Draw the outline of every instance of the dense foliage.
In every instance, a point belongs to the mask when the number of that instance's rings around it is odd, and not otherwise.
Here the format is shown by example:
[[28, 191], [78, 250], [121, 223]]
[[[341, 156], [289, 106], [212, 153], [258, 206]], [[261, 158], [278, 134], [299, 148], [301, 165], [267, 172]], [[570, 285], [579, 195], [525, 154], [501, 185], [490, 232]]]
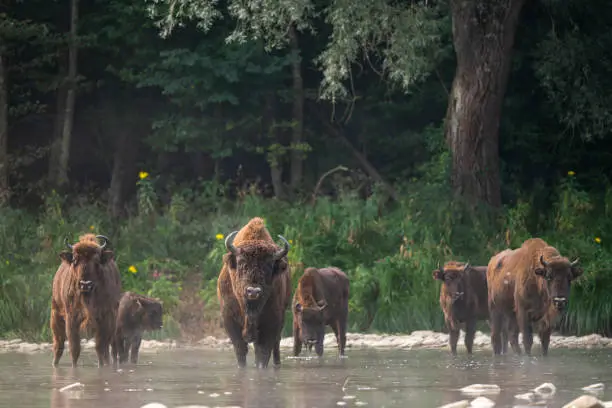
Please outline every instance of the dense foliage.
[[[502, 207], [477, 206], [457, 195], [453, 185], [453, 153], [445, 139], [445, 119], [456, 66], [448, 2], [356, 2], [297, 1], [270, 2], [153, 1], [147, 5], [123, 0], [80, 2], [76, 23], [69, 13], [78, 0], [50, 2], [13, 2], [0, 13], [0, 335], [47, 340], [51, 283], [65, 235], [74, 240], [87, 231], [110, 236], [126, 288], [162, 298], [167, 311], [163, 334], [191, 338], [219, 332], [216, 278], [220, 268], [224, 236], [257, 215], [263, 217], [272, 234], [283, 234], [292, 244], [290, 258], [295, 283], [304, 267], [334, 265], [346, 270], [351, 280], [350, 330], [400, 332], [422, 329], [442, 330], [442, 314], [437, 305], [439, 285], [430, 274], [439, 263], [453, 259], [484, 265], [496, 251], [520, 245], [527, 237], [541, 236], [570, 258], [579, 257], [586, 274], [573, 285], [569, 311], [558, 327], [566, 333], [612, 333], [611, 271], [612, 211], [610, 108], [611, 8], [578, 2], [537, 1], [525, 3], [520, 16], [499, 132]], [[68, 160], [68, 182], [53, 175], [63, 158]], [[71, 75], [69, 54], [78, 48], [77, 75]], [[69, 94], [77, 95], [74, 111], [70, 113]]]

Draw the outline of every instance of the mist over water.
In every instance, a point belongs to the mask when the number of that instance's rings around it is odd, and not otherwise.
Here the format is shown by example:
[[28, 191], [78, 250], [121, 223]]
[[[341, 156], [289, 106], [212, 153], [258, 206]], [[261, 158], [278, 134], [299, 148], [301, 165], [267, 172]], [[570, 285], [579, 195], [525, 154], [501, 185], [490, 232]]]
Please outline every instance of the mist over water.
[[[478, 351], [471, 357], [461, 353], [453, 359], [445, 350], [384, 351], [380, 350], [349, 350], [347, 359], [340, 359], [329, 349], [321, 360], [314, 358], [292, 358], [283, 352], [282, 368], [258, 370], [250, 366], [243, 370], [236, 368], [234, 354], [229, 351], [195, 351], [179, 350], [156, 353], [142, 353], [139, 365], [122, 367], [118, 372], [110, 368], [98, 369], [92, 352], [84, 353], [82, 366], [72, 370], [67, 359], [62, 361], [57, 369], [52, 369], [48, 353], [24, 354], [10, 353], [0, 354], [0, 406], [68, 408], [138, 408], [147, 403], [156, 402], [172, 407], [195, 405], [214, 407], [293, 407], [300, 408], [344, 406], [395, 407], [433, 407], [459, 400], [475, 398], [460, 394], [459, 388], [475, 383], [500, 385], [502, 393], [486, 396], [496, 402], [496, 408], [528, 405], [515, 399], [515, 395], [527, 392], [544, 382], [552, 382], [558, 389], [547, 406], [560, 406], [583, 394], [582, 387], [599, 382], [612, 385], [612, 351], [604, 349], [594, 350], [572, 350], [552, 349], [549, 358], [505, 356], [493, 358], [489, 351]], [[61, 388], [77, 382], [84, 385], [60, 393]], [[597, 396], [603, 400], [612, 399], [612, 394], [607, 390]], [[252, 364], [252, 350], [247, 361]]]

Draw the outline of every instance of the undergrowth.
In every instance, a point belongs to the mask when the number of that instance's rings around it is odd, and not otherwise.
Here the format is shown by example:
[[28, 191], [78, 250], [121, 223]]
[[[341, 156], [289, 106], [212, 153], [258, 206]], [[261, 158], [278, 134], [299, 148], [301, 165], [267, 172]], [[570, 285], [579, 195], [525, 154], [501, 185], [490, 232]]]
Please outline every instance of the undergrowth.
[[[159, 206], [155, 179], [141, 172], [138, 215], [114, 224], [102, 206], [93, 202], [75, 205], [56, 194], [49, 195], [40, 214], [30, 214], [18, 209], [4, 208], [0, 210], [0, 336], [49, 341], [49, 310], [52, 278], [60, 262], [58, 256], [66, 236], [75, 241], [81, 233], [90, 232], [109, 236], [122, 277], [123, 288], [162, 298], [166, 313], [165, 332], [152, 334], [153, 338], [179, 336], [183, 322], [180, 304], [188, 300], [181, 296], [185, 280], [195, 275], [201, 286], [193, 291], [202, 303], [202, 316], [217, 316], [216, 279], [224, 250], [223, 240], [226, 234], [238, 229], [254, 216], [263, 217], [272, 235], [282, 234], [292, 245], [289, 256], [295, 284], [305, 267], [334, 265], [346, 271], [350, 279], [350, 331], [408, 332], [419, 329], [443, 330], [443, 317], [438, 305], [439, 283], [433, 280], [431, 273], [439, 264], [452, 259], [466, 261], [474, 265], [486, 265], [493, 254], [508, 247], [515, 248], [532, 235], [542, 237], [570, 258], [579, 257], [586, 273], [573, 285], [569, 310], [562, 323], [562, 332], [580, 335], [593, 332], [611, 334], [612, 299], [608, 294], [612, 279], [609, 269], [612, 210], [612, 188], [600, 196], [585, 194], [571, 175], [558, 187], [556, 205], [545, 216], [537, 214], [529, 197], [497, 214], [468, 210], [450, 199], [451, 195], [444, 183], [422, 180], [409, 183], [399, 203], [385, 204], [382, 194], [375, 192], [366, 201], [347, 191], [334, 199], [319, 197], [315, 204], [264, 199], [253, 189], [241, 192], [238, 200], [229, 200], [226, 186], [207, 181], [198, 189], [177, 190], [167, 206]], [[291, 314], [288, 310], [285, 335], [290, 333]]]

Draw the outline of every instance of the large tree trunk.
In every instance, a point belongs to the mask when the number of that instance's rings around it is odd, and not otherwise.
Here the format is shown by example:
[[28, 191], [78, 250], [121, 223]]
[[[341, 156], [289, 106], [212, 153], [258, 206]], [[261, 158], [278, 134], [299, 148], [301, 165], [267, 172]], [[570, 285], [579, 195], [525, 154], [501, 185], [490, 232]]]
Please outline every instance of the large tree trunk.
[[452, 183], [455, 193], [472, 204], [485, 203], [498, 208], [501, 204], [499, 157], [499, 126], [503, 101], [507, 85], [511, 62], [514, 38], [519, 16], [524, 0], [452, 0], [453, 39], [457, 60], [457, 66], [448, 105], [445, 134], [452, 153]]
[[70, 145], [72, 137], [72, 132], [74, 120], [74, 110], [76, 94], [78, 45], [77, 40], [78, 12], [78, 0], [71, 0], [71, 15], [68, 51], [68, 69], [67, 86], [66, 103], [64, 111], [61, 144], [59, 155], [57, 178], [54, 183], [59, 187], [66, 185], [68, 182], [68, 171], [70, 155]]
[[[276, 108], [276, 96], [272, 90], [266, 94], [264, 108], [262, 123], [262, 134], [272, 143], [277, 143], [277, 136], [278, 132], [275, 123], [277, 111]], [[267, 152], [267, 159], [270, 169], [271, 182], [274, 194], [279, 199], [285, 199], [285, 191], [282, 179], [283, 172], [282, 157], [278, 152]]]
[[291, 188], [294, 192], [298, 189], [303, 177], [303, 158], [305, 153], [302, 147], [303, 132], [304, 104], [304, 97], [303, 80], [301, 70], [301, 59], [297, 33], [294, 25], [292, 25], [289, 32], [290, 36], [291, 48], [294, 59], [292, 65], [293, 89], [293, 122], [291, 143], [292, 147], [291, 152], [291, 177], [290, 184]]
[[6, 56], [0, 53], [0, 205], [5, 204], [8, 200], [10, 195], [9, 180], [8, 145], [8, 82]]
[[49, 185], [53, 187], [56, 186], [59, 172], [59, 160], [61, 149], [62, 133], [64, 117], [64, 113], [66, 104], [67, 86], [66, 80], [67, 74], [67, 55], [61, 51], [58, 60], [58, 76], [59, 82], [57, 90], [54, 128], [49, 157], [48, 181]]
[[115, 149], [112, 176], [109, 191], [109, 210], [112, 217], [116, 219], [124, 216], [126, 207], [125, 205], [128, 197], [136, 182], [136, 161], [139, 133], [131, 126], [124, 126], [124, 129], [120, 130], [118, 136]]

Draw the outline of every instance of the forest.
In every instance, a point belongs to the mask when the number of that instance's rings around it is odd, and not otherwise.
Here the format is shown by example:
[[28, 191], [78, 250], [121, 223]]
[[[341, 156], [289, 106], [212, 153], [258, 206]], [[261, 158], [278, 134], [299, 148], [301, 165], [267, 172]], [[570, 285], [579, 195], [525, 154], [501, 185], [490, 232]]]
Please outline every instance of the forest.
[[[305, 267], [334, 265], [346, 271], [351, 283], [349, 331], [406, 332], [423, 329], [444, 331], [443, 316], [438, 304], [439, 284], [432, 277], [432, 270], [449, 259], [484, 266], [497, 251], [518, 247], [527, 237], [541, 237], [569, 258], [579, 258], [585, 274], [573, 284], [569, 310], [556, 325], [561, 334], [612, 334], [612, 269], [609, 265], [612, 248], [612, 10], [605, 2], [570, 0], [430, 0], [283, 0], [104, 0], [5, 0], [0, 8], [0, 336], [48, 341], [51, 285], [65, 238], [72, 242], [87, 231], [108, 236], [121, 272], [123, 287], [164, 300], [164, 331], [153, 336], [195, 339], [220, 333], [216, 285], [226, 236], [255, 216], [263, 217], [273, 237], [281, 233], [292, 245], [289, 257], [295, 284]], [[285, 334], [290, 333], [291, 317], [288, 311]]]

